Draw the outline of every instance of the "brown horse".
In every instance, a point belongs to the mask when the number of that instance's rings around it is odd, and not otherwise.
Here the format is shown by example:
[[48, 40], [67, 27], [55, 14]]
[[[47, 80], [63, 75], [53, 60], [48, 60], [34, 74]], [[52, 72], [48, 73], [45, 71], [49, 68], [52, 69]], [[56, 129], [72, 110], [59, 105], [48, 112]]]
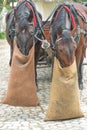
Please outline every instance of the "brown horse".
[[29, 51], [33, 45], [34, 43], [35, 45], [35, 69], [36, 67], [39, 56], [39, 52], [41, 47], [41, 41], [40, 41], [33, 36], [37, 35], [37, 37], [41, 39], [42, 38], [42, 34], [40, 26], [41, 26], [40, 24], [42, 23], [41, 19], [42, 17], [38, 11], [37, 13], [37, 11], [34, 4], [31, 0], [21, 0], [16, 7], [17, 8], [15, 8], [8, 13], [6, 19], [6, 36], [7, 40], [10, 45], [11, 51], [11, 53], [10, 66], [12, 61], [13, 47], [14, 41], [14, 37], [16, 37], [16, 41], [17, 45], [20, 50], [22, 54], [27, 55], [28, 55]]
[[62, 67], [64, 67], [68, 66], [72, 64], [75, 57], [76, 57], [76, 61], [77, 65], [78, 74], [79, 88], [81, 89], [83, 88], [82, 75], [82, 65], [85, 53], [86, 45], [87, 25], [87, 8], [84, 6], [80, 4], [76, 3], [63, 3], [65, 4], [58, 5], [53, 15], [50, 27], [51, 44], [51, 48], [53, 49], [55, 55], [58, 59], [59, 60]]

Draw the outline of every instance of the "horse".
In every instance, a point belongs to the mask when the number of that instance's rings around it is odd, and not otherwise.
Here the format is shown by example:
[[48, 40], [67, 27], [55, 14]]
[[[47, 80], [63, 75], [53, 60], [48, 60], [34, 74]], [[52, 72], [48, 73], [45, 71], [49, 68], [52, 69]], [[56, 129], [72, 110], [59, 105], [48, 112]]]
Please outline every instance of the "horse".
[[51, 44], [50, 46], [53, 51], [54, 56], [59, 60], [61, 67], [66, 67], [72, 64], [75, 58], [76, 58], [76, 62], [77, 68], [78, 77], [79, 89], [83, 89], [82, 74], [82, 65], [85, 55], [86, 46], [87, 40], [87, 10], [86, 6], [84, 6], [78, 3], [70, 3], [66, 2], [62, 4], [56, 6], [55, 10], [53, 11], [54, 13], [51, 20], [50, 27], [50, 38]]
[[39, 41], [39, 40], [35, 38], [35, 35], [37, 35], [37, 37], [41, 39], [42, 37], [42, 32], [40, 27], [42, 22], [42, 17], [40, 13], [36, 10], [34, 3], [30, 0], [24, 0], [20, 1], [17, 5], [16, 8], [13, 9], [7, 14], [6, 19], [6, 37], [8, 42], [10, 46], [11, 54], [11, 56], [9, 64], [11, 65], [13, 52], [14, 40], [15, 38], [18, 47], [21, 52], [23, 55], [27, 55], [29, 54], [29, 50], [31, 49], [34, 44], [35, 44], [35, 74], [36, 72], [36, 66], [38, 61], [40, 49], [41, 47], [41, 41]]

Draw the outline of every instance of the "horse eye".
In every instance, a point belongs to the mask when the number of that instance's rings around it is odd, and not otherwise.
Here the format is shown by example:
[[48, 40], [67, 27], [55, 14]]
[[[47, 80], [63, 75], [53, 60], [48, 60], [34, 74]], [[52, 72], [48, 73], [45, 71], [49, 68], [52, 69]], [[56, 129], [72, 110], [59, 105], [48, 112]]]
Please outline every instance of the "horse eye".
[[60, 52], [63, 52], [61, 49]]

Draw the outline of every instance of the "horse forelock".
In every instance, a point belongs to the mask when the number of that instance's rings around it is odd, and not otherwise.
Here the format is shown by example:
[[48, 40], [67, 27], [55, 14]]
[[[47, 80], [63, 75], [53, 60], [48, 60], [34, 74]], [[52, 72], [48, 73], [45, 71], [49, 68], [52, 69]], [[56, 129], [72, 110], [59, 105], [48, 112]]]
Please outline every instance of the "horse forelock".
[[60, 6], [59, 6], [55, 12], [53, 16], [52, 23], [54, 22], [55, 23], [56, 22], [58, 27], [60, 27], [61, 25], [62, 29], [67, 29], [71, 30], [71, 28], [75, 28], [76, 30], [76, 24], [75, 17], [72, 12], [69, 6], [68, 5], [64, 5], [64, 4]]
[[57, 10], [54, 20], [54, 24], [56, 22], [57, 23], [56, 26], [58, 27], [62, 27], [62, 29], [65, 29], [66, 27], [66, 13], [67, 13], [65, 9], [63, 7], [62, 9], [59, 13]]
[[62, 35], [62, 39], [64, 39], [69, 41], [73, 40], [71, 38], [70, 31], [66, 30], [63, 30]]
[[[37, 19], [34, 11], [34, 7], [27, 1], [22, 1], [21, 3], [20, 1], [18, 5], [15, 9], [15, 20], [18, 16], [18, 19], [24, 20], [22, 19], [32, 20], [30, 19], [32, 18], [35, 28], [37, 25]], [[28, 18], [28, 16], [30, 16], [29, 19]]]

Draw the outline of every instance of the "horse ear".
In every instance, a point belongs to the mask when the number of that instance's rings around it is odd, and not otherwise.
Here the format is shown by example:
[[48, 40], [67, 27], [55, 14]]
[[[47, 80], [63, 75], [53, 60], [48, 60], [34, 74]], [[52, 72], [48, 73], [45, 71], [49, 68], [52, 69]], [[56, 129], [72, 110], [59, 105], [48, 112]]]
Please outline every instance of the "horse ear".
[[31, 22], [32, 22], [33, 18], [33, 13], [31, 9], [29, 14], [28, 21]]
[[76, 42], [72, 36], [73, 45], [75, 50], [76, 50], [77, 46]]
[[6, 23], [9, 19], [10, 15], [12, 11], [10, 11], [10, 12], [6, 14]]
[[63, 30], [62, 29], [60, 26], [58, 29], [58, 35], [62, 35]]
[[38, 14], [41, 20], [42, 20], [42, 17], [41, 13], [38, 12]]
[[76, 28], [74, 28], [71, 32], [72, 37], [75, 33], [76, 31]]
[[33, 13], [31, 9], [30, 11], [30, 17], [32, 20], [33, 17]]
[[16, 15], [16, 8], [14, 8], [14, 18]]
[[6, 16], [6, 23], [8, 21], [10, 14], [11, 13], [7, 13]]

